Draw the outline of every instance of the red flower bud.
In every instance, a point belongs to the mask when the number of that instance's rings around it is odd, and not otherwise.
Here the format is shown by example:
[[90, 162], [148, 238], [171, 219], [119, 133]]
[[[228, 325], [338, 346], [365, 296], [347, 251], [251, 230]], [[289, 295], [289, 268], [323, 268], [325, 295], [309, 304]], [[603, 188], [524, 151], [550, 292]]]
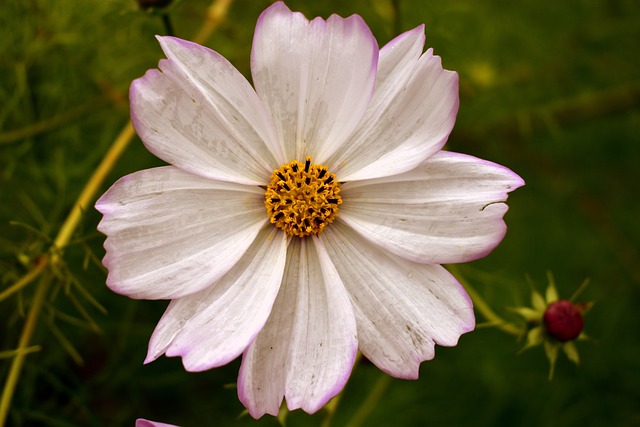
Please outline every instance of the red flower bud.
[[559, 341], [564, 342], [572, 340], [578, 337], [582, 331], [584, 323], [582, 312], [579, 306], [567, 300], [558, 300], [548, 305], [543, 318], [546, 329], [549, 335], [555, 338]]

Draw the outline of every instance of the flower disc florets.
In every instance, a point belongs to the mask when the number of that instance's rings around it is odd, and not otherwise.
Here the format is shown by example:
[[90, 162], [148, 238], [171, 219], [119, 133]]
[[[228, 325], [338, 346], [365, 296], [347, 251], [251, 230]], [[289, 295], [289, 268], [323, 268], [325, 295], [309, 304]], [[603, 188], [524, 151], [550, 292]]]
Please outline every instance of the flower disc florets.
[[338, 213], [338, 206], [343, 203], [340, 194], [340, 184], [336, 180], [335, 175], [328, 172], [328, 167], [311, 163], [311, 157], [307, 156], [304, 163], [293, 161], [282, 166], [273, 172], [265, 193], [265, 207], [272, 223], [283, 230], [289, 235], [301, 237], [319, 234], [327, 225], [333, 222]]

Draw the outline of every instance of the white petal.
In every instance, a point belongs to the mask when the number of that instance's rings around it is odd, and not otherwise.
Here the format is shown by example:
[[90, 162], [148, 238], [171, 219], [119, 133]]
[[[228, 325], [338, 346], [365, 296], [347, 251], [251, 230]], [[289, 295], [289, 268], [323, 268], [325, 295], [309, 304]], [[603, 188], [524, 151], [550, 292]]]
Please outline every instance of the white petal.
[[286, 234], [275, 227], [265, 227], [244, 255], [228, 273], [207, 289], [172, 301], [156, 328], [150, 341], [148, 354], [145, 363], [151, 362], [165, 352], [169, 356], [182, 356], [185, 368], [189, 371], [200, 371], [224, 365], [240, 355], [263, 327], [268, 317], [282, 280], [286, 257]]
[[238, 381], [238, 391], [240, 399], [255, 419], [266, 413], [276, 415], [284, 397], [290, 410], [300, 408], [310, 413], [316, 412], [343, 388], [351, 372], [357, 350], [356, 324], [349, 298], [321, 242], [314, 238], [301, 239], [295, 238], [290, 243], [283, 282], [270, 317], [262, 331], [244, 354]]
[[364, 355], [382, 370], [395, 377], [411, 379], [417, 378], [420, 362], [434, 358], [434, 343], [447, 346], [455, 346], [461, 334], [473, 330], [475, 322], [471, 300], [456, 279], [441, 266], [412, 263], [372, 245], [338, 220], [323, 232], [321, 240], [325, 242], [328, 252], [350, 295], [356, 316], [360, 349]]
[[424, 27], [420, 26], [399, 36], [380, 50], [378, 74], [374, 96], [364, 118], [355, 133], [326, 163], [341, 181], [352, 181], [394, 175], [411, 170], [443, 147], [454, 125], [459, 103], [457, 73], [442, 69], [440, 57], [433, 55], [432, 49], [421, 55], [424, 44]]
[[521, 178], [505, 167], [470, 156], [454, 153], [440, 152], [410, 172], [386, 178], [345, 183], [342, 188], [341, 194], [344, 202], [340, 211], [340, 218], [372, 242], [404, 258], [421, 263], [450, 263], [465, 262], [485, 256], [503, 239], [506, 227], [502, 218], [508, 208], [505, 203], [508, 193], [524, 184]]
[[159, 66], [162, 72], [151, 70], [131, 84], [130, 95], [132, 120], [136, 130], [148, 149], [158, 157], [187, 171], [209, 178], [248, 184], [265, 184], [272, 171], [285, 161], [277, 140], [274, 129], [263, 105], [246, 79], [223, 57], [207, 48], [190, 42], [170, 37], [159, 37], [160, 44], [169, 59], [160, 61]]
[[109, 270], [107, 285], [116, 292], [139, 299], [171, 299], [194, 293], [212, 284], [226, 273], [241, 257], [267, 220], [263, 190], [257, 187], [212, 180], [190, 174], [172, 166], [167, 166], [138, 172], [121, 178], [98, 200], [95, 208], [105, 215], [97, 228], [108, 236], [104, 245], [107, 251], [103, 263]]
[[362, 19], [355, 15], [345, 19], [333, 14], [327, 21], [317, 18], [310, 22], [300, 13], [292, 13], [281, 1], [266, 9], [259, 18], [254, 37], [252, 52], [252, 74], [257, 93], [269, 108], [287, 158], [301, 160], [309, 154], [316, 163], [321, 163], [346, 140], [361, 119], [372, 95], [375, 82], [378, 53], [377, 43], [371, 32]]

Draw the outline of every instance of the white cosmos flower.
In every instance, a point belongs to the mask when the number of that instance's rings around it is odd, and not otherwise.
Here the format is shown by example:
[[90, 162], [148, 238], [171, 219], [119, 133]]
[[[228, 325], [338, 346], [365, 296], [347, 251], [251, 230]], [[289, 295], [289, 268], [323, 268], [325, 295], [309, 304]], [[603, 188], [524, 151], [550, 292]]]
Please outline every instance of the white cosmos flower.
[[137, 299], [168, 299], [172, 300], [151, 337], [146, 363], [162, 355], [181, 356], [186, 370], [199, 371], [223, 365], [242, 355], [238, 384], [239, 397], [253, 417], [277, 413], [284, 397], [289, 408], [315, 412], [343, 388], [351, 372], [358, 349], [381, 370], [398, 378], [417, 379], [420, 362], [434, 357], [434, 344], [453, 347], [461, 334], [474, 329], [473, 305], [459, 282], [439, 264], [464, 262], [486, 256], [504, 237], [507, 193], [524, 184], [520, 177], [504, 167], [466, 155], [440, 151], [453, 127], [458, 107], [458, 74], [444, 70], [431, 49], [424, 52], [424, 26], [408, 31], [381, 48], [360, 16], [308, 20], [279, 2], [270, 6], [259, 16], [250, 60], [254, 88], [225, 58], [207, 48], [173, 37], [157, 37], [167, 57], [130, 86], [131, 115], [136, 131], [148, 149], [171, 165], [137, 172], [118, 180], [95, 205], [104, 216], [98, 229], [106, 234], [107, 285], [114, 291]]

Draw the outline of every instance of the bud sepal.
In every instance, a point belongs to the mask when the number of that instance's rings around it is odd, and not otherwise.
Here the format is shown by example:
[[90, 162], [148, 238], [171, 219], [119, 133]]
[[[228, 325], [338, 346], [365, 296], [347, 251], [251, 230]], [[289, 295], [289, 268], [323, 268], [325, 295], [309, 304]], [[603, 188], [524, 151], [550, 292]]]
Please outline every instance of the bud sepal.
[[574, 341], [589, 339], [583, 331], [584, 325], [584, 315], [592, 307], [593, 303], [575, 303], [574, 301], [589, 283], [589, 279], [585, 280], [569, 300], [559, 298], [553, 275], [548, 271], [548, 285], [544, 296], [532, 286], [531, 307], [515, 307], [510, 309], [524, 319], [527, 323], [526, 342], [521, 352], [533, 347], [542, 345], [550, 364], [549, 375], [549, 380], [553, 379], [557, 359], [561, 349], [570, 361], [578, 365], [580, 360], [579, 354]]

